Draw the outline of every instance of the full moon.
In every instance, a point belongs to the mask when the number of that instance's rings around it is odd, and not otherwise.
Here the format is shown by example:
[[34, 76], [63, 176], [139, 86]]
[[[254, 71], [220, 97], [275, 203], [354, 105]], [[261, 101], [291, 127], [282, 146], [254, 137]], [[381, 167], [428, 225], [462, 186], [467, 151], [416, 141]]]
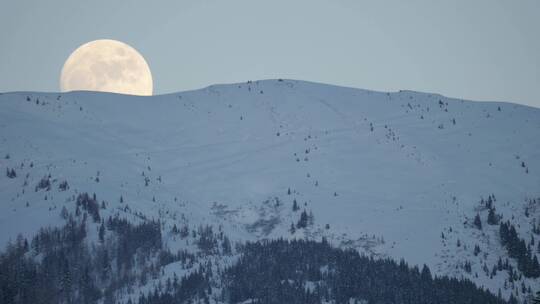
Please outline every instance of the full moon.
[[137, 95], [152, 95], [153, 89], [152, 75], [149, 67], [142, 55], [129, 45], [119, 41], [106, 39], [102, 39], [89, 42], [80, 46], [69, 56], [63, 66], [60, 78], [60, 88], [62, 92], [78, 90], [111, 92], [124, 94]]

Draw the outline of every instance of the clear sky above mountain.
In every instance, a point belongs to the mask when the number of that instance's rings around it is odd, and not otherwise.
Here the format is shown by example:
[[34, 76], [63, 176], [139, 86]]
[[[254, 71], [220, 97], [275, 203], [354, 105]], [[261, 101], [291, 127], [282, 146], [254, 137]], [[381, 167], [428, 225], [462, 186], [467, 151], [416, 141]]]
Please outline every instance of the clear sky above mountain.
[[0, 11], [0, 91], [34, 90], [39, 91], [59, 91], [58, 78], [64, 61], [79, 45], [92, 40], [106, 38], [124, 41], [141, 52], [152, 69], [155, 94], [198, 88], [212, 84], [269, 78], [292, 78], [385, 91], [404, 89], [441, 93], [448, 96], [479, 100], [494, 100], [511, 101], [540, 107], [540, 1], [415, 1], [297, 0], [251, 1], [247, 0], [129, 1], [22, 1], [4, 2]]

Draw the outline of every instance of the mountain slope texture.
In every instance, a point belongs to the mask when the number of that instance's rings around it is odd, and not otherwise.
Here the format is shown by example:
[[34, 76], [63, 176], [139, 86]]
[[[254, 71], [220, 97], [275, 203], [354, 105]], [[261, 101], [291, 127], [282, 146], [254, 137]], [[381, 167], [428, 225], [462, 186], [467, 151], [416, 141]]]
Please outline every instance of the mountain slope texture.
[[[0, 94], [0, 290], [0, 303], [25, 303], [37, 298], [47, 302], [160, 303], [186, 302], [217, 303], [282, 303], [286, 297], [293, 303], [434, 303], [496, 303], [524, 301], [537, 291], [540, 280], [540, 109], [502, 102], [475, 102], [410, 91], [385, 93], [299, 81], [278, 79], [212, 86], [198, 90], [158, 96], [144, 97], [92, 92], [52, 93], [20, 92]], [[28, 279], [41, 284], [43, 291], [30, 292]], [[389, 278], [396, 279], [386, 291], [382, 286]]]

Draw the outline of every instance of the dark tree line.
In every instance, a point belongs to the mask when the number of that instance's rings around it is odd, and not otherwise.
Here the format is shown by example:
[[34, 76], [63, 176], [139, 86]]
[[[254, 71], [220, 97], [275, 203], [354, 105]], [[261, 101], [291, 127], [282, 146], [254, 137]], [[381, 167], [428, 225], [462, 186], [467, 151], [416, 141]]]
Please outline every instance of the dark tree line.
[[[361, 255], [355, 250], [334, 248], [324, 240], [320, 242], [301, 240], [270, 240], [236, 245], [241, 255], [234, 264], [225, 269], [213, 268], [209, 259], [200, 259], [210, 255], [219, 256], [232, 254], [232, 244], [221, 230], [215, 232], [212, 226], [201, 226], [192, 230], [186, 225], [172, 228], [170, 232], [185, 238], [191, 236], [199, 250], [198, 254], [183, 250], [173, 253], [163, 247], [161, 222], [143, 218], [137, 225], [120, 216], [101, 218], [97, 198], [84, 193], [78, 196], [76, 202], [78, 216], [74, 217], [63, 207], [62, 214], [67, 223], [61, 228], [42, 228], [30, 241], [20, 237], [0, 254], [0, 303], [115, 303], [115, 293], [122, 288], [132, 288], [137, 281], [144, 286], [149, 275], [157, 277], [162, 266], [179, 261], [183, 269], [189, 270], [184, 277], [169, 279], [165, 285], [159, 284], [152, 293], [139, 296], [138, 302], [142, 304], [160, 304], [197, 302], [208, 303], [212, 297], [228, 303], [244, 302], [250, 300], [260, 303], [343, 303], [367, 301], [371, 303], [480, 303], [506, 303], [504, 300], [477, 286], [469, 280], [445, 277], [434, 277], [428, 267], [411, 267], [403, 260], [399, 262], [389, 259], [375, 259]], [[500, 223], [501, 239], [510, 256], [518, 261], [518, 269], [524, 273], [538, 268], [536, 256], [510, 223]], [[518, 275], [507, 261], [500, 260], [491, 272], [508, 270], [511, 278]], [[300, 229], [310, 225], [312, 214], [304, 210], [295, 226]], [[89, 245], [86, 238], [89, 227], [98, 228], [99, 243]], [[86, 221], [89, 214], [94, 224]], [[488, 209], [495, 211], [490, 202]], [[510, 303], [517, 302], [512, 296]], [[479, 246], [474, 252], [480, 253]]]
[[[162, 252], [159, 222], [148, 221], [135, 225], [117, 218], [107, 220], [107, 234], [114, 234], [112, 242], [89, 246], [86, 241], [88, 223], [85, 216], [78, 219], [69, 214], [65, 226], [43, 228], [29, 241], [19, 236], [14, 244], [8, 245], [4, 252], [0, 252], [0, 303], [12, 304], [23, 303], [99, 303], [114, 303], [114, 292], [120, 288], [133, 285], [138, 277], [143, 282], [143, 275], [157, 273], [159, 265], [153, 265], [153, 257]], [[172, 255], [172, 260], [184, 258], [181, 254]], [[138, 269], [133, 268], [136, 259]], [[140, 275], [136, 270], [142, 270]]]
[[520, 238], [519, 237], [515, 228], [509, 221], [500, 223], [499, 233], [502, 245], [506, 248], [508, 255], [516, 260], [518, 265], [518, 269], [522, 272], [525, 277], [536, 278], [540, 277], [540, 266], [536, 255], [532, 247], [527, 245], [526, 241]]
[[[418, 268], [409, 266], [403, 261], [398, 263], [389, 259], [378, 260], [360, 255], [357, 251], [333, 248], [325, 240], [321, 242], [298, 240], [293, 241], [276, 240], [250, 243], [241, 246], [241, 256], [237, 262], [224, 271], [213, 273], [210, 261], [199, 264], [198, 268], [181, 278], [176, 277], [147, 295], [141, 295], [137, 302], [144, 304], [160, 304], [196, 302], [208, 303], [211, 296], [230, 303], [242, 302], [251, 299], [264, 303], [319, 303], [331, 301], [335, 303], [349, 303], [350, 299], [377, 303], [507, 303], [501, 299], [465, 280], [445, 277], [433, 277], [428, 267]], [[70, 215], [64, 228], [44, 228], [29, 242], [21, 236], [0, 255], [0, 303], [115, 303], [114, 292], [120, 288], [132, 285], [136, 278], [136, 273], [159, 272], [159, 267], [179, 260], [186, 269], [191, 269], [197, 261], [196, 255], [182, 250], [174, 254], [162, 249], [160, 223], [155, 221], [147, 221], [136, 225], [117, 217], [104, 220], [105, 237], [114, 233], [113, 242], [107, 242], [92, 249], [85, 245], [86, 221], [76, 222]], [[202, 238], [226, 240], [222, 233], [214, 234], [206, 227], [200, 227], [195, 234]], [[147, 265], [157, 255], [157, 264], [132, 272], [136, 259], [138, 265]], [[216, 276], [222, 285], [222, 291], [218, 296], [213, 288]], [[211, 248], [219, 247], [213, 240]]]
[[166, 284], [165, 288], [156, 288], [153, 292], [148, 295], [140, 295], [138, 302], [140, 304], [166, 304], [189, 303], [193, 303], [192, 300], [196, 299], [200, 300], [204, 303], [209, 303], [209, 297], [211, 293], [210, 278], [208, 275], [212, 271], [201, 266], [198, 270], [186, 276], [179, 280], [175, 277], [173, 281]]
[[[332, 248], [329, 243], [299, 240], [292, 241], [280, 240], [247, 243], [237, 263], [229, 268], [225, 274], [225, 300], [232, 303], [242, 302], [251, 299], [259, 303], [319, 303], [331, 301], [335, 303], [349, 303], [350, 298], [357, 301], [366, 300], [370, 303], [472, 303], [507, 303], [503, 300], [478, 287], [468, 280], [443, 277], [433, 277], [428, 267], [418, 268], [409, 266], [403, 261], [398, 263], [389, 259], [377, 260], [360, 255], [357, 251]], [[312, 288], [306, 288], [306, 282], [311, 282]]]
[[218, 240], [213, 231], [212, 226], [207, 225], [205, 226], [200, 226], [197, 231], [197, 232], [192, 235], [200, 237], [196, 242], [199, 249], [206, 255], [218, 253], [217, 248], [218, 250]]
[[107, 221], [107, 226], [108, 230], [115, 232], [118, 237], [116, 251], [117, 261], [116, 266], [118, 273], [128, 273], [133, 267], [135, 257], [144, 261], [150, 259], [153, 253], [162, 249], [162, 239], [160, 225], [160, 221], [150, 221], [144, 222], [138, 225], [133, 225], [125, 219], [117, 217], [109, 217]]
[[[6, 250], [0, 254], [0, 303], [73, 303], [77, 301], [81, 303], [93, 303], [102, 295], [97, 286], [97, 281], [93, 266], [95, 262], [83, 241], [86, 236], [86, 226], [84, 222], [80, 223], [75, 222], [73, 218], [69, 218], [67, 224], [61, 228], [44, 228], [31, 240], [30, 247], [27, 240], [19, 237], [16, 243], [8, 246]], [[34, 256], [40, 256], [40, 259], [35, 259]]]
[[[216, 233], [211, 225], [200, 225], [196, 230], [192, 230], [191, 234], [194, 239], [198, 249], [200, 250], [202, 255], [214, 255], [218, 254], [229, 255], [232, 253], [232, 245], [228, 237], [221, 230]], [[172, 227], [171, 231], [173, 234], [178, 235], [183, 239], [190, 235], [190, 231], [188, 226], [186, 224], [179, 229], [176, 224]]]

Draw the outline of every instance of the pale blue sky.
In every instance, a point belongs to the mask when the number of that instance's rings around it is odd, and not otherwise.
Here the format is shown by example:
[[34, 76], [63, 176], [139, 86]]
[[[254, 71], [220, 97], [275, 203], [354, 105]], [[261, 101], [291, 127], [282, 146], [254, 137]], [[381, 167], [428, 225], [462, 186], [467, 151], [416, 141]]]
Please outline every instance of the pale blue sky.
[[159, 94], [203, 87], [212, 84], [271, 78], [291, 78], [386, 91], [405, 89], [439, 93], [449, 96], [469, 99], [511, 101], [540, 107], [540, 1], [459, 0], [445, 1], [275, 0], [270, 1], [242, 0], [114, 1], [47, 1], [7, 0], [2, 3], [0, 13], [0, 92], [21, 90], [58, 91], [58, 78], [64, 61], [79, 45], [92, 40], [106, 38], [124, 41], [140, 51], [150, 65], [154, 79], [154, 93]]

